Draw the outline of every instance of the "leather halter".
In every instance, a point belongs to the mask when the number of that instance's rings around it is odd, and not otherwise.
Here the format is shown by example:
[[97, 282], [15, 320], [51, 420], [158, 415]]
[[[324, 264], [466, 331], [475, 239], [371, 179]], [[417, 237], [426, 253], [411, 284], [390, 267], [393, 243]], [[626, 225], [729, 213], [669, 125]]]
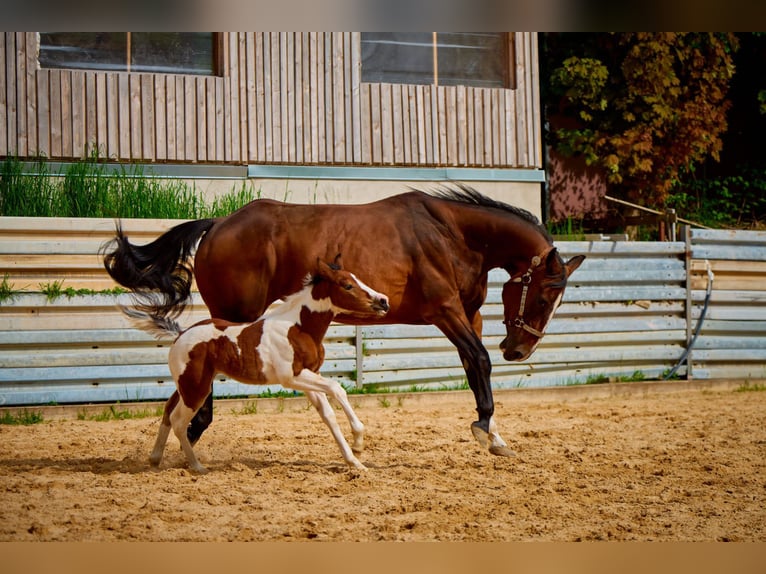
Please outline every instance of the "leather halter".
[[522, 284], [522, 288], [521, 299], [518, 314], [515, 319], [504, 319], [503, 323], [507, 325], [512, 325], [515, 327], [520, 328], [539, 338], [543, 337], [544, 333], [527, 324], [524, 319], [524, 314], [526, 301], [528, 290], [531, 280], [532, 274], [542, 261], [543, 256], [537, 255], [531, 258], [530, 266], [524, 274], [516, 278], [510, 280], [513, 282]]

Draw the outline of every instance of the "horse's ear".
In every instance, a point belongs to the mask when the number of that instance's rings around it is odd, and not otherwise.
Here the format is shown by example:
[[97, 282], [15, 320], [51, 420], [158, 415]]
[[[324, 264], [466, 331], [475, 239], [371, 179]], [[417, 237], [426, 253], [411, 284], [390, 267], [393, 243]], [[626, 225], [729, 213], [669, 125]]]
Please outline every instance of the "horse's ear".
[[552, 248], [548, 253], [546, 257], [545, 263], [546, 275], [556, 275], [560, 274], [561, 270], [561, 259], [556, 248]]
[[571, 275], [582, 263], [586, 259], [585, 255], [578, 255], [573, 257], [566, 262], [565, 266], [567, 270], [567, 276]]
[[335, 257], [334, 261], [333, 262], [330, 266], [332, 268], [336, 270], [340, 270], [342, 269], [341, 260], [341, 253], [339, 252]]
[[333, 269], [332, 266], [319, 257], [317, 257], [316, 267], [315, 278], [323, 278], [327, 279], [331, 277], [333, 273]]

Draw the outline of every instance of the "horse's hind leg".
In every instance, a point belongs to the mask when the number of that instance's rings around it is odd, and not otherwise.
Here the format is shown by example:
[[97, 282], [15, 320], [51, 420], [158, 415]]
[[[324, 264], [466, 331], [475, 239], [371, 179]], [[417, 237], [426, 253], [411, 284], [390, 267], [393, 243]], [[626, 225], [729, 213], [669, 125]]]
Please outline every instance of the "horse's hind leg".
[[161, 423], [156, 441], [150, 457], [150, 464], [153, 466], [158, 466], [162, 458], [167, 441], [168, 436], [171, 429], [170, 416], [177, 404], [180, 397], [176, 389], [166, 402]]

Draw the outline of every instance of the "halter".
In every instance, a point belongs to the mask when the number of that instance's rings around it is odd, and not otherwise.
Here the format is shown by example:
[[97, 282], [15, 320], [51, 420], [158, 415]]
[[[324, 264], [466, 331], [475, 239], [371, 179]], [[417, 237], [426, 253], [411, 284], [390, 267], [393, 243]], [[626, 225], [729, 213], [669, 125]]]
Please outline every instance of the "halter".
[[522, 284], [521, 300], [517, 317], [513, 320], [504, 318], [503, 323], [507, 325], [512, 325], [515, 327], [520, 328], [539, 338], [543, 337], [544, 333], [532, 327], [526, 323], [523, 317], [525, 309], [526, 299], [531, 279], [532, 274], [535, 268], [539, 266], [542, 260], [541, 256], [537, 255], [531, 258], [530, 266], [524, 274], [516, 278], [510, 280], [513, 282]]

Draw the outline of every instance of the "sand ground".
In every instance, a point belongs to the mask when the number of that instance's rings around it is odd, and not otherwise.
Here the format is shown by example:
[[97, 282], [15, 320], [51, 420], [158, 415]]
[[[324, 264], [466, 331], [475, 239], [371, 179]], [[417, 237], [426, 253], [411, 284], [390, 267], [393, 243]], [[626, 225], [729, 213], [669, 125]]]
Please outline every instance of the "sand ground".
[[[475, 415], [471, 392], [353, 396], [352, 402], [366, 426], [366, 449], [361, 457], [368, 471], [347, 470], [328, 431], [305, 399], [217, 402], [216, 419], [195, 449], [210, 473], [201, 477], [190, 472], [172, 434], [160, 469], [152, 469], [147, 461], [159, 423], [158, 416], [109, 422], [77, 419], [77, 408], [61, 409], [40, 424], [27, 426], [0, 425], [0, 541], [278, 541], [301, 540], [366, 541], [570, 541], [611, 540], [670, 541], [766, 541], [766, 392], [741, 392], [733, 384], [633, 383], [576, 388], [496, 391], [496, 418], [504, 437], [518, 453], [515, 458], [498, 458], [481, 449], [468, 428]], [[338, 417], [348, 437], [348, 425], [340, 410]]]

